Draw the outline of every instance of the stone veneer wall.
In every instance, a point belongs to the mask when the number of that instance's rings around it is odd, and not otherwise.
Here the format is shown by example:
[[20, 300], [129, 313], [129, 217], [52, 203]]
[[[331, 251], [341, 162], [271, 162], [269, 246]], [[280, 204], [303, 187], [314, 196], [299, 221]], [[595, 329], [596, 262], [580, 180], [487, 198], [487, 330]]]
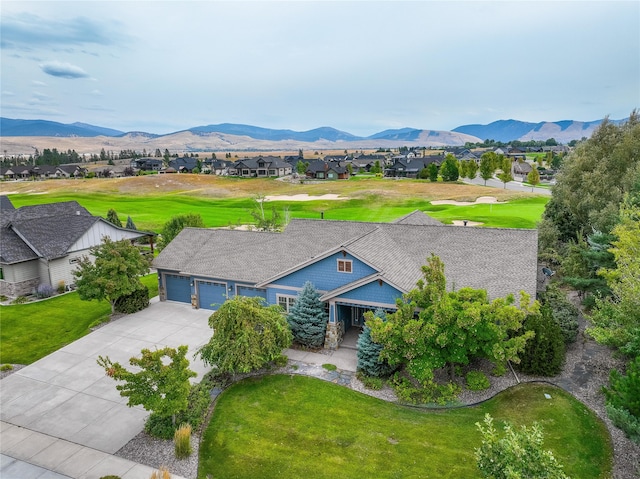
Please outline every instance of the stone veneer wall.
[[0, 280], [0, 294], [13, 298], [26, 295], [32, 294], [39, 284], [40, 282], [39, 278], [32, 279], [16, 283], [13, 283], [2, 280]]
[[336, 350], [343, 339], [344, 335], [344, 326], [342, 320], [334, 323], [328, 322], [325, 337], [324, 349]]

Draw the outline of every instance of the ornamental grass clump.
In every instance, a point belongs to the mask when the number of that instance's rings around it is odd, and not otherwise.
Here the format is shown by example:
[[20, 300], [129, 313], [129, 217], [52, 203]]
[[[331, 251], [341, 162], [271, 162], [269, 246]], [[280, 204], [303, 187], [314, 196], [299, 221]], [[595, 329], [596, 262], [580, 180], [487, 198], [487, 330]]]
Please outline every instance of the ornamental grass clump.
[[181, 425], [174, 433], [174, 440], [175, 452], [176, 458], [181, 459], [186, 458], [190, 456], [192, 452], [191, 441], [191, 435], [192, 429], [190, 424], [185, 423]]
[[169, 471], [166, 467], [162, 466], [164, 467], [160, 467], [158, 471], [153, 471], [150, 477], [150, 479], [171, 479], [171, 475]]

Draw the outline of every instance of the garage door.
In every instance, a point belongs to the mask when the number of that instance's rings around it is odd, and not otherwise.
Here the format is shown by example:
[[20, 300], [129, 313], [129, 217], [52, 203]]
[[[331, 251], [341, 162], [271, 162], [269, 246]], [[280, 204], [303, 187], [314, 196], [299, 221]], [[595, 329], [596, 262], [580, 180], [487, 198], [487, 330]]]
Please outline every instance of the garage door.
[[266, 299], [266, 290], [262, 289], [255, 288], [251, 287], [239, 286], [237, 288], [237, 294], [241, 296], [254, 297], [261, 297]]
[[204, 281], [197, 281], [197, 287], [199, 307], [203, 309], [212, 309], [216, 310], [225, 302], [227, 298], [226, 296], [227, 292], [225, 283], [210, 282]]
[[167, 300], [176, 301], [187, 303], [191, 303], [191, 296], [190, 277], [185, 276], [165, 274], [165, 281], [167, 297]]

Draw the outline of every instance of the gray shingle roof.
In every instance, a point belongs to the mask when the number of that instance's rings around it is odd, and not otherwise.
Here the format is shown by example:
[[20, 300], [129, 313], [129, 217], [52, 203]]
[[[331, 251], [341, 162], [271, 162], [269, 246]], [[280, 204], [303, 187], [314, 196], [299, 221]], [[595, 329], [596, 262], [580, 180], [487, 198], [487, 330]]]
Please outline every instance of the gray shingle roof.
[[537, 230], [482, 228], [465, 228], [445, 225], [394, 223], [371, 223], [319, 220], [293, 219], [283, 233], [252, 232], [233, 230], [185, 228], [154, 260], [154, 267], [200, 276], [259, 284], [297, 267], [301, 267], [328, 252], [342, 247], [381, 271], [381, 277], [407, 291], [413, 288], [421, 276], [421, 267], [432, 253], [444, 260], [449, 289], [458, 289], [465, 286], [486, 289], [492, 298], [524, 290], [531, 295], [535, 295], [537, 262]]
[[[30, 206], [25, 206], [12, 210], [3, 208], [0, 214], [0, 260], [4, 263], [15, 263], [35, 259], [39, 257], [49, 260], [65, 256], [72, 245], [98, 221], [106, 221], [99, 217], [93, 216], [83, 207], [75, 201], [53, 203]], [[142, 236], [145, 232], [136, 232]]]
[[416, 210], [392, 222], [395, 224], [428, 225], [439, 226], [443, 225], [443, 223], [419, 210]]

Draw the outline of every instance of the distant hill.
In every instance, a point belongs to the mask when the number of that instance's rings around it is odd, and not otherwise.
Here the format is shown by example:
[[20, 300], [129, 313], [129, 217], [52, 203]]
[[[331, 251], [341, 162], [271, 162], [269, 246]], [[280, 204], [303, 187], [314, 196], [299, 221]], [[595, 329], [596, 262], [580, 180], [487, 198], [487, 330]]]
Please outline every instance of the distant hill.
[[276, 141], [289, 140], [311, 142], [322, 140], [337, 141], [350, 141], [362, 139], [363, 138], [329, 127], [322, 127], [307, 131], [301, 132], [285, 129], [269, 129], [248, 125], [223, 123], [223, 124], [194, 127], [183, 131], [189, 131], [195, 134], [212, 133], [219, 133], [250, 137], [259, 140], [267, 140]]
[[[0, 118], [0, 135], [3, 139], [3, 148], [10, 154], [30, 154], [34, 148], [57, 148], [61, 150], [74, 149], [84, 152], [99, 153], [102, 148], [111, 151], [128, 149], [153, 151], [158, 148], [184, 152], [249, 150], [264, 151], [311, 149], [325, 150], [338, 149], [371, 149], [384, 148], [461, 146], [467, 142], [476, 143], [489, 139], [507, 143], [514, 140], [527, 141], [532, 140], [543, 141], [553, 137], [562, 144], [590, 136], [603, 120], [584, 122], [568, 120], [564, 121], [533, 123], [515, 120], [501, 120], [485, 125], [466, 125], [447, 131], [410, 128], [388, 129], [366, 137], [361, 137], [330, 127], [322, 127], [302, 132], [286, 129], [272, 129], [242, 124], [225, 123], [214, 125], [197, 126], [189, 129], [161, 135], [139, 131], [126, 132], [78, 122], [70, 124], [41, 120], [28, 120]], [[617, 123], [625, 120], [611, 120]]]
[[65, 124], [51, 121], [41, 120], [24, 120], [18, 119], [0, 118], [0, 136], [9, 136], [13, 137], [28, 136], [80, 137], [115, 136], [124, 134], [124, 132], [82, 123]]
[[[542, 141], [553, 138], [562, 143], [567, 143], [573, 140], [579, 140], [583, 137], [589, 138], [603, 120], [598, 120], [587, 122], [568, 120], [553, 122], [530, 123], [511, 119], [495, 121], [487, 125], [474, 124], [461, 126], [451, 130], [454, 132], [463, 133], [478, 137], [483, 141], [488, 139], [507, 143], [514, 140], [527, 141], [533, 140]], [[611, 120], [616, 124], [626, 120]]]

